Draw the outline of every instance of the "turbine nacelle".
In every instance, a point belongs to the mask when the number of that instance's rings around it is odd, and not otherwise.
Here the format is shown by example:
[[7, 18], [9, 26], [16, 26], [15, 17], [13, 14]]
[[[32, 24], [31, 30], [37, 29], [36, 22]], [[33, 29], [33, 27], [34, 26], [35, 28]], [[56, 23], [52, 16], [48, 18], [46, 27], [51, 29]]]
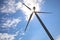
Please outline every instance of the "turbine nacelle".
[[33, 11], [31, 12], [36, 13], [35, 9], [36, 11], [36, 7], [34, 5], [33, 10]]
[[33, 7], [33, 11], [34, 10], [37, 8]]

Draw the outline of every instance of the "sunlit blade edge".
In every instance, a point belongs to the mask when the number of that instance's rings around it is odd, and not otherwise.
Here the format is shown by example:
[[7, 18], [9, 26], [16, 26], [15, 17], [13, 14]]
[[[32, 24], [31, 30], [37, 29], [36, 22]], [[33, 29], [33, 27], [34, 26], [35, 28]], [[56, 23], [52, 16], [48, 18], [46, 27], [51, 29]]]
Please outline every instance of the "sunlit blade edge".
[[25, 32], [26, 31], [29, 23], [32, 17], [33, 13], [30, 15], [30, 17], [25, 28]]

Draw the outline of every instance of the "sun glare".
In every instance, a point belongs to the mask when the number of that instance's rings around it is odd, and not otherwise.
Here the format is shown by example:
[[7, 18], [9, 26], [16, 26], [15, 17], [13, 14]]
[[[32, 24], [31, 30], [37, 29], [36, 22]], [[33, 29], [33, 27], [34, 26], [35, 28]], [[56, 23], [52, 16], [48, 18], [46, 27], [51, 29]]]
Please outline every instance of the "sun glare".
[[[23, 0], [24, 3], [30, 8], [32, 9], [30, 10], [25, 6], [22, 4], [24, 6], [20, 8], [23, 12], [25, 15], [27, 22], [32, 12], [34, 11], [33, 8], [34, 6], [36, 8], [35, 11], [40, 11], [41, 7], [39, 6], [42, 4], [43, 0]], [[35, 15], [33, 15], [32, 20], [34, 16]], [[39, 1], [39, 2], [38, 3], [38, 1]], [[18, 5], [18, 7], [19, 7], [19, 6]]]

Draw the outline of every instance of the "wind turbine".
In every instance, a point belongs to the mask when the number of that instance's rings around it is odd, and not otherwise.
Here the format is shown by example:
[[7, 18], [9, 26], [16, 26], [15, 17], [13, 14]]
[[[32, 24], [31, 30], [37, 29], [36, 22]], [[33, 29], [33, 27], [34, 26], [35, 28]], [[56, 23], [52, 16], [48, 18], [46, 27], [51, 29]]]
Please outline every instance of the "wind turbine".
[[[55, 40], [54, 39], [48, 30], [45, 25], [42, 21], [40, 17], [39, 17], [37, 13], [50, 13], [48, 12], [41, 12], [35, 11], [36, 7], [33, 7], [33, 11], [34, 10], [31, 14], [26, 26], [24, 31], [26, 31], [29, 23], [32, 17], [32, 16], [34, 12], [36, 16], [39, 21], [46, 32], [48, 36], [51, 40]], [[27, 4], [22, 3], [22, 4], [28, 8], [30, 10], [32, 9], [30, 8], [26, 5]]]

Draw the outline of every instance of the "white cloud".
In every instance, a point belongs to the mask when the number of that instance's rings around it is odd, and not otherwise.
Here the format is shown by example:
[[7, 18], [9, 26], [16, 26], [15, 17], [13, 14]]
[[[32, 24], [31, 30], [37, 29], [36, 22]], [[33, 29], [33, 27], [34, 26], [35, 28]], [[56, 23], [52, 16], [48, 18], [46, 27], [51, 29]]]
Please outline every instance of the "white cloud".
[[16, 12], [15, 5], [15, 0], [7, 0], [5, 1], [6, 5], [2, 5], [4, 6], [0, 9], [2, 11], [0, 12], [7, 13], [15, 13]]
[[19, 40], [22, 40], [24, 35], [25, 35], [24, 30], [23, 32], [20, 28], [20, 32], [21, 38], [20, 36]]
[[20, 10], [22, 7], [23, 6], [21, 2], [19, 2], [15, 4], [16, 6], [16, 10]]
[[7, 19], [4, 18], [4, 20], [7, 20], [3, 23], [2, 27], [5, 28], [13, 27], [17, 26], [18, 23], [21, 22], [21, 19], [19, 18]]
[[[19, 9], [20, 8], [24, 13], [26, 15], [26, 20], [28, 20], [30, 16], [30, 14], [32, 13], [34, 5], [36, 7], [36, 11], [40, 11], [41, 7], [40, 8], [41, 4], [42, 4], [43, 0], [23, 0], [23, 1], [27, 6], [30, 7], [32, 10], [30, 10], [22, 4], [20, 4], [20, 2], [19, 1], [17, 6], [16, 9]], [[23, 6], [22, 5], [23, 5]], [[22, 7], [21, 6], [22, 6]], [[33, 18], [33, 17], [32, 18]]]
[[57, 36], [56, 40], [60, 40], [60, 35], [58, 36]]
[[[26, 20], [28, 20], [30, 16], [31, 12], [32, 14], [33, 9], [34, 5], [36, 7], [36, 11], [40, 11], [41, 7], [41, 5], [43, 2], [43, 0], [23, 0], [24, 3], [32, 9], [32, 10], [30, 10], [27, 8], [22, 4], [21, 3], [19, 0], [18, 1], [16, 4], [15, 0], [8, 0], [7, 3], [7, 5], [5, 5], [1, 8], [1, 12], [6, 13], [14, 13], [18, 10], [22, 10], [24, 13], [25, 16], [26, 14], [25, 18], [26, 16]], [[34, 16], [33, 14], [33, 16], [32, 19]]]
[[14, 35], [9, 34], [5, 33], [1, 34], [3, 33], [0, 33], [0, 40], [14, 40]]
[[11, 34], [5, 33], [0, 33], [0, 40], [14, 40], [15, 38], [15, 36], [17, 36], [19, 32], [18, 30], [15, 34]]

